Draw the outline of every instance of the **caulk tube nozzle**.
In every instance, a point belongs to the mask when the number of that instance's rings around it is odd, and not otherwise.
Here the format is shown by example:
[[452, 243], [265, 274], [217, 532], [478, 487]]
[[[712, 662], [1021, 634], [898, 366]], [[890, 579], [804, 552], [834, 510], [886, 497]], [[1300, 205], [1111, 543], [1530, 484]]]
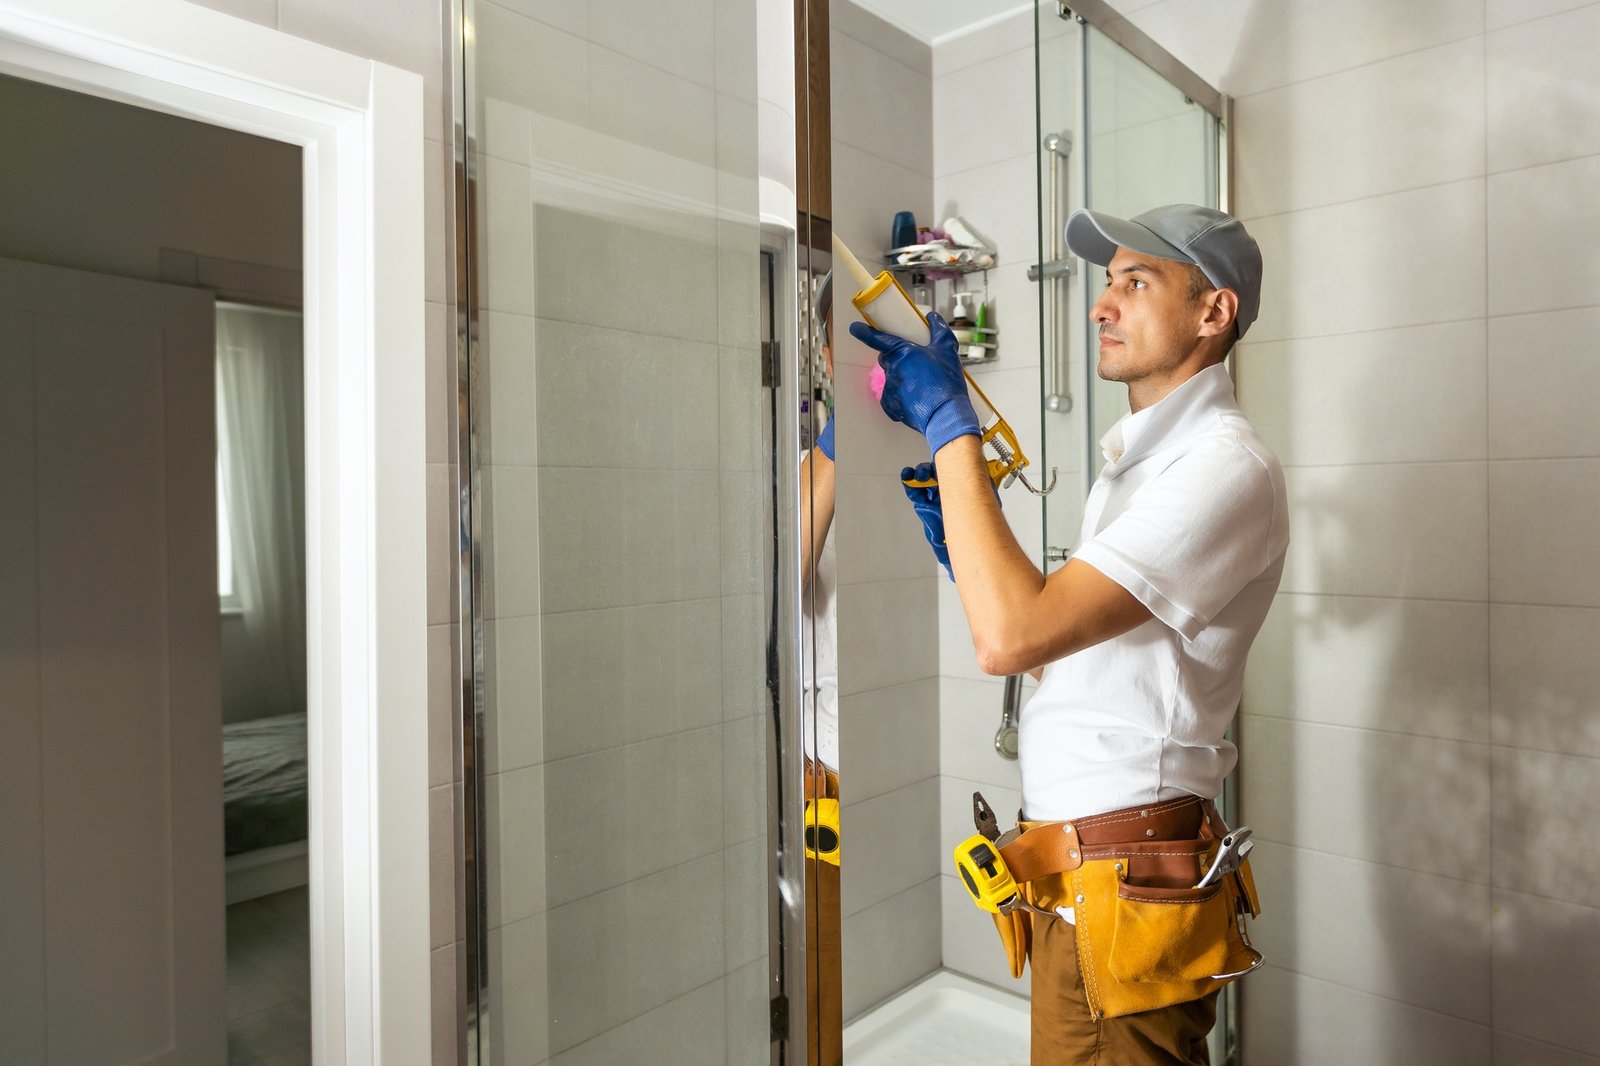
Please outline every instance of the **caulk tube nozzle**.
[[835, 256], [844, 267], [856, 290], [864, 290], [874, 283], [874, 275], [867, 270], [835, 233], [832, 237], [832, 245]]

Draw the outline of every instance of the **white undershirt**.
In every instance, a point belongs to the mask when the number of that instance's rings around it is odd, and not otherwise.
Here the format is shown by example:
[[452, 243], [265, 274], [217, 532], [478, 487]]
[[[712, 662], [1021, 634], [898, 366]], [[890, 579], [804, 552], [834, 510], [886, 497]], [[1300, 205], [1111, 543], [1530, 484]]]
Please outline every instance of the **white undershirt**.
[[1288, 538], [1287, 504], [1281, 467], [1237, 407], [1231, 380], [1221, 365], [1204, 369], [1154, 406], [1122, 418], [1101, 440], [1107, 463], [1089, 495], [1075, 556], [1132, 592], [1156, 617], [1126, 634], [1048, 665], [1020, 721], [1020, 763], [1024, 808], [1030, 819], [1066, 820], [1191, 794], [1214, 798], [1237, 760], [1237, 749], [1223, 737], [1239, 703], [1246, 653], [1266, 615], [1281, 577]]

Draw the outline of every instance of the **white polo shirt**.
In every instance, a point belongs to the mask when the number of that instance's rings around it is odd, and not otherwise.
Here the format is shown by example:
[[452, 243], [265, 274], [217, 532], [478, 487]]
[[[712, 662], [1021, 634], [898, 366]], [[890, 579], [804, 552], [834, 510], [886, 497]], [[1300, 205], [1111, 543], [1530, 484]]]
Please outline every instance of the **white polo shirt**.
[[1285, 487], [1280, 465], [1241, 413], [1226, 369], [1219, 365], [1200, 372], [1155, 405], [1120, 419], [1100, 441], [1107, 461], [1087, 500], [1075, 558], [1099, 570], [1137, 597], [1156, 617], [1128, 633], [1050, 664], [1020, 720], [1020, 764], [1024, 809], [1029, 819], [1064, 820], [1191, 795], [1214, 798], [1237, 760], [1237, 749], [1223, 736], [1239, 704], [1246, 654], [1269, 609], [1281, 577], [1289, 536]]

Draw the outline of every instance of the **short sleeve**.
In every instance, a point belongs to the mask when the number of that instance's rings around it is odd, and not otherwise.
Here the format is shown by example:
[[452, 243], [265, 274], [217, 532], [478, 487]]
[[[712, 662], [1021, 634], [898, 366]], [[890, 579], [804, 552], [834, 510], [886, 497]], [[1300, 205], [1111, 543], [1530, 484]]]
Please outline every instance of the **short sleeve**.
[[1238, 441], [1207, 443], [1181, 457], [1135, 493], [1127, 508], [1073, 555], [1124, 587], [1162, 621], [1190, 641], [1270, 563], [1278, 479], [1264, 460]]

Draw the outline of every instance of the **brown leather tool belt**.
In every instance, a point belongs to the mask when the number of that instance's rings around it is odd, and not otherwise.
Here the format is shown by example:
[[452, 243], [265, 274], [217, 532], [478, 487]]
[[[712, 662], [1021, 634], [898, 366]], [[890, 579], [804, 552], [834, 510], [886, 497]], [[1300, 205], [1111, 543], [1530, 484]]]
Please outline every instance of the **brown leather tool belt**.
[[[996, 845], [1017, 883], [1078, 868], [1084, 861], [1127, 854], [1131, 846], [1157, 860], [1166, 849], [1150, 846], [1165, 842], [1214, 840], [1226, 832], [1210, 801], [1192, 795], [1173, 800], [1113, 811], [1064, 822], [1024, 822], [1019, 815], [1018, 827], [1001, 836]], [[1194, 869], [1199, 850], [1183, 851], [1187, 861], [1172, 872], [1179, 881]]]

